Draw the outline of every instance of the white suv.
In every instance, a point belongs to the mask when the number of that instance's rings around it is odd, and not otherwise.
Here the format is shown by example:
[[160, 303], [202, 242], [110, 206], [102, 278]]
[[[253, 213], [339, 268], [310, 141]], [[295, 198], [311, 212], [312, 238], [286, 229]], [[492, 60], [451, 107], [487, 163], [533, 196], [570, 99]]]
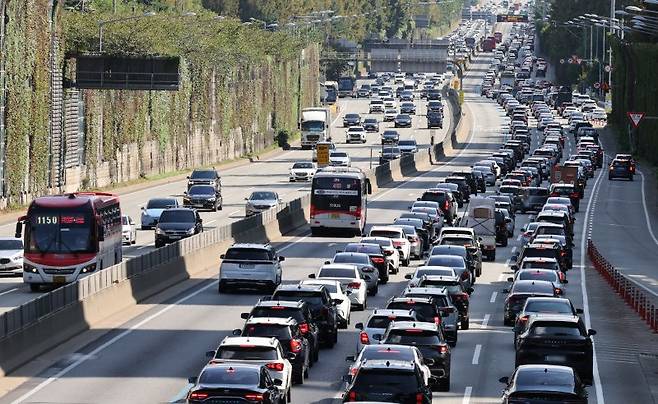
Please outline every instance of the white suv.
[[370, 230], [368, 237], [383, 237], [391, 239], [394, 246], [400, 253], [401, 265], [408, 266], [410, 262], [411, 248], [411, 244], [402, 228], [391, 226], [373, 226]]

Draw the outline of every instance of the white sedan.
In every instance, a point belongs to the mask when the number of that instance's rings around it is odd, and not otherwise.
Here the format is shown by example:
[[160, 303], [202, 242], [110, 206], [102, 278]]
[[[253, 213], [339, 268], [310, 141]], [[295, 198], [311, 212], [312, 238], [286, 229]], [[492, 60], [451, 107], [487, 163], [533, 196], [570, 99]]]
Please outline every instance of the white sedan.
[[290, 170], [290, 174], [289, 178], [290, 182], [301, 181], [308, 181], [312, 179], [315, 174], [317, 170], [317, 165], [312, 162], [297, 162], [293, 164]]
[[309, 279], [301, 281], [301, 284], [322, 285], [328, 290], [333, 301], [336, 303], [337, 313], [339, 317], [339, 328], [346, 329], [350, 323], [351, 313], [351, 302], [349, 296], [353, 293], [349, 290], [346, 290], [340, 281], [327, 279]]
[[334, 166], [349, 167], [351, 166], [351, 161], [350, 157], [346, 152], [337, 150], [332, 150], [334, 151], [330, 151], [329, 157], [330, 165]]
[[[320, 269], [317, 274], [310, 274], [308, 278], [315, 279], [323, 279], [339, 281], [346, 290], [350, 291], [349, 298], [352, 307], [356, 310], [365, 310], [367, 307], [367, 285], [356, 265], [350, 264], [325, 264]], [[371, 275], [362, 275], [366, 277]]]
[[135, 223], [132, 218], [126, 215], [122, 215], [122, 243], [131, 245], [136, 243], [136, 227]]

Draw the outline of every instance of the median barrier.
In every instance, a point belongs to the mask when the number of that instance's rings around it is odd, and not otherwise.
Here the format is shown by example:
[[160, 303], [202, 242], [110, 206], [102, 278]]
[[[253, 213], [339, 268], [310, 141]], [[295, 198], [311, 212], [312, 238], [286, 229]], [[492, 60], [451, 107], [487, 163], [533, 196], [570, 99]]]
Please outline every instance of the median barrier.
[[[42, 354], [50, 351], [77, 335], [91, 329], [105, 319], [132, 307], [165, 290], [213, 267], [218, 268], [220, 263], [219, 256], [235, 242], [266, 242], [290, 233], [308, 224], [310, 195], [306, 195], [278, 207], [157, 249], [97, 272], [68, 285], [55, 289], [0, 315], [0, 377], [5, 375]], [[431, 166], [429, 152], [422, 151], [364, 171], [372, 186], [373, 193], [388, 183], [401, 180]], [[454, 135], [454, 131], [441, 142], [434, 145], [434, 155], [443, 157], [443, 150]]]
[[615, 291], [647, 324], [654, 332], [658, 332], [658, 299], [653, 295], [613, 266], [598, 250], [591, 239], [587, 239], [587, 254], [594, 267]]

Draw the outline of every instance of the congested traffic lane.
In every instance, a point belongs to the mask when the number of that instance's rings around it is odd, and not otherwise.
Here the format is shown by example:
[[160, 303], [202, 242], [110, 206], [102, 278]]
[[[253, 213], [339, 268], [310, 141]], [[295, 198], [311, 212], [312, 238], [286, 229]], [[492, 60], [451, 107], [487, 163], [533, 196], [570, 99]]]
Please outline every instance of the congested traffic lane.
[[[310, 183], [289, 182], [289, 169], [296, 161], [311, 161], [312, 151], [295, 149], [270, 159], [259, 161], [224, 171], [220, 170], [224, 201], [224, 209], [217, 212], [201, 212], [205, 229], [211, 229], [244, 218], [244, 199], [255, 190], [275, 190], [283, 200], [287, 201], [300, 197], [310, 191]], [[380, 133], [393, 126], [392, 122], [381, 123], [379, 133], [368, 133], [366, 144], [345, 144], [345, 129], [342, 120], [343, 114], [353, 112], [383, 119], [383, 114], [368, 114], [369, 99], [358, 99], [343, 98], [338, 101], [341, 112], [332, 118], [332, 137], [338, 149], [346, 150], [352, 158], [352, 165], [365, 169], [377, 165], [381, 146]], [[154, 230], [143, 231], [139, 230], [141, 209], [150, 198], [172, 196], [178, 197], [180, 202], [187, 184], [186, 179], [126, 194], [121, 196], [122, 212], [132, 217], [138, 225], [137, 244], [123, 248], [124, 260], [149, 252], [154, 249]], [[449, 125], [451, 117], [446, 114], [443, 129], [427, 130], [424, 115], [425, 111], [425, 103], [418, 95], [414, 101], [417, 107], [417, 113], [412, 120], [412, 128], [398, 128], [402, 139], [415, 138], [421, 152], [429, 147], [430, 135], [434, 134], [436, 142], [441, 142]], [[46, 292], [37, 293], [31, 292], [20, 277], [0, 277], [0, 313], [4, 312], [33, 299]], [[0, 226], [0, 235], [12, 236], [15, 229], [15, 223]], [[359, 80], [358, 85], [371, 82], [370, 80]]]
[[[185, 378], [198, 372], [204, 361], [204, 352], [217, 345], [221, 338], [242, 325], [239, 313], [248, 310], [258, 297], [258, 294], [217, 295], [215, 279], [180, 297], [177, 305], [157, 307], [121, 326], [99, 341], [77, 351], [85, 360], [34, 392], [35, 386], [41, 386], [39, 377], [4, 399], [8, 402], [33, 391], [29, 401], [74, 402], [160, 402], [173, 400], [186, 390]], [[483, 139], [473, 139], [473, 145], [452, 163], [392, 188], [383, 190], [370, 201], [370, 224], [388, 223], [426, 188], [430, 187], [455, 169], [465, 167], [487, 149], [495, 147], [501, 140], [488, 132]], [[311, 377], [305, 385], [293, 388], [293, 402], [315, 402], [333, 397], [338, 391], [340, 378], [345, 369], [344, 356], [354, 351], [356, 333], [353, 328], [340, 332], [338, 345], [332, 351], [322, 351], [320, 361], [311, 370]], [[287, 257], [284, 268], [284, 281], [298, 281], [313, 272], [347, 242], [355, 239], [289, 237], [277, 244], [282, 255]], [[381, 306], [391, 296], [403, 287], [403, 275], [409, 270], [405, 270], [393, 277], [390, 283], [380, 288], [379, 296], [370, 299], [369, 307]], [[365, 318], [364, 313], [356, 312], [352, 319], [352, 324]], [[40, 377], [54, 374], [53, 369], [47, 369]]]

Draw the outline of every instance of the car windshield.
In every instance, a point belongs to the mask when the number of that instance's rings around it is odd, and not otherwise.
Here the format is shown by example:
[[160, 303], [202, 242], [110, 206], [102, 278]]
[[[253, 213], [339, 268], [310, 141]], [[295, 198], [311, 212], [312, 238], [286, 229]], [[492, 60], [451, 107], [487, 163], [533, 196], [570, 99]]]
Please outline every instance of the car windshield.
[[146, 209], [167, 209], [165, 208], [176, 206], [176, 200], [172, 199], [150, 199], [147, 204]]
[[273, 337], [277, 338], [281, 340], [287, 340], [291, 339], [290, 327], [286, 325], [265, 323], [259, 323], [257, 324], [247, 324], [244, 329], [243, 336], [261, 337]]
[[554, 261], [531, 261], [529, 262], [524, 262], [522, 266], [522, 269], [545, 269], [558, 270], [559, 268], [558, 263]]
[[279, 360], [276, 348], [270, 347], [264, 347], [246, 344], [238, 346], [223, 346], [218, 349], [215, 356], [216, 359], [237, 360]]
[[[407, 301], [392, 302], [388, 304], [387, 309], [391, 309], [408, 310], [412, 309], [415, 311], [418, 321], [425, 322], [434, 322], [434, 317], [437, 315], [436, 308], [433, 304], [429, 303], [425, 303], [412, 300], [405, 300]], [[387, 343], [396, 343], [390, 341]]]
[[529, 300], [526, 304], [524, 310], [525, 312], [540, 313], [567, 314], [573, 314], [571, 307], [567, 301], [555, 299], [555, 301], [549, 300], [539, 300], [533, 301]]
[[344, 263], [365, 264], [369, 264], [370, 260], [367, 255], [355, 254], [335, 254], [333, 262], [336, 263]]
[[282, 318], [286, 318], [291, 317], [299, 322], [305, 321], [302, 311], [298, 307], [275, 306], [255, 306], [250, 314], [250, 317], [258, 318], [259, 317]]
[[378, 238], [380, 239], [372, 238], [365, 238], [361, 240], [361, 242], [366, 243], [378, 244], [379, 245], [383, 247], [390, 247], [392, 246], [392, 242], [390, 239], [386, 238]]
[[542, 280], [552, 282], [557, 282], [558, 278], [557, 273], [550, 271], [523, 271], [518, 274], [517, 279], [520, 280]]
[[318, 274], [318, 278], [348, 278], [352, 279], [357, 278], [357, 276], [354, 269], [340, 268], [322, 268]]
[[564, 235], [565, 233], [563, 228], [559, 227], [554, 227], [542, 226], [537, 228], [535, 233], [538, 235]]
[[351, 390], [362, 394], [375, 394], [379, 395], [384, 394], [394, 396], [402, 394], [412, 394], [418, 392], [418, 385], [419, 381], [415, 374], [409, 371], [405, 372], [397, 371], [389, 369], [369, 369], [358, 372]]
[[[446, 245], [463, 246], [472, 244], [472, 240], [464, 238], [458, 237], [453, 238], [449, 237], [442, 237], [441, 239], [441, 243], [442, 245]], [[438, 254], [433, 254], [436, 255]]]
[[190, 175], [190, 179], [215, 179], [215, 172], [210, 170], [198, 170], [200, 171], [195, 171]]
[[372, 237], [383, 237], [391, 239], [395, 238], [395, 239], [403, 237], [399, 231], [387, 230], [371, 230], [370, 235]]
[[213, 187], [205, 185], [195, 185], [189, 188], [188, 194], [193, 195], [214, 195], [215, 191]]
[[331, 157], [347, 158], [347, 153], [343, 152], [331, 152]]
[[387, 130], [388, 131], [384, 131], [383, 134], [384, 137], [394, 137], [399, 136], [398, 132], [394, 131], [391, 131]]
[[384, 342], [388, 344], [415, 345], [437, 345], [442, 342], [436, 332], [413, 329], [407, 330], [391, 330]]
[[18, 239], [14, 240], [0, 240], [0, 250], [22, 250], [23, 248], [23, 244], [22, 240]]
[[217, 368], [208, 367], [202, 372], [199, 378], [198, 383], [202, 385], [239, 385], [260, 386], [260, 371], [256, 369], [224, 368], [225, 367]]
[[536, 293], [553, 294], [554, 292], [553, 286], [550, 282], [538, 281], [536, 282], [515, 282], [513, 287], [511, 293], [515, 294], [522, 293], [530, 293], [528, 294]]
[[[352, 244], [348, 244], [345, 249], [345, 252], [356, 252], [368, 254], [381, 254], [381, 250], [380, 247], [373, 245], [372, 246], [366, 245]], [[370, 243], [373, 244], [375, 243]]]
[[229, 260], [252, 260], [267, 261], [271, 260], [270, 254], [268, 250], [255, 248], [230, 248], [226, 253], [224, 259]]
[[516, 380], [516, 384], [522, 391], [525, 386], [533, 388], [544, 385], [553, 386], [567, 386], [574, 387], [574, 376], [569, 372], [556, 372], [551, 370], [549, 375], [544, 369], [525, 369], [517, 373]]
[[415, 319], [410, 316], [401, 316], [391, 315], [389, 316], [374, 316], [368, 321], [367, 328], [373, 328], [386, 329], [392, 321], [414, 321]]
[[502, 194], [514, 194], [514, 195], [518, 194], [520, 190], [518, 187], [512, 186], [502, 186], [499, 188], [499, 192]]
[[[410, 361], [414, 361], [415, 359], [412, 349], [401, 347], [389, 347], [373, 345], [368, 345], [363, 348], [360, 358], [362, 361], [367, 360], [391, 360]], [[368, 327], [375, 328], [387, 328], [388, 323], [383, 327], [379, 327], [371, 326], [369, 321]], [[410, 321], [406, 319], [401, 321]]]
[[323, 300], [320, 292], [306, 291], [287, 291], [283, 290], [275, 292], [272, 298], [276, 300], [289, 301], [302, 301], [306, 302], [310, 305], [315, 306], [323, 304]]
[[416, 146], [416, 141], [414, 140], [400, 140], [399, 143], [400, 146]]
[[581, 333], [578, 324], [572, 323], [556, 323], [542, 322], [533, 324], [530, 330], [530, 335], [541, 336], [581, 336]]
[[372, 124], [377, 123], [377, 120], [373, 118], [368, 118], [364, 120], [364, 123]]
[[465, 268], [465, 263], [463, 257], [453, 256], [431, 256], [425, 265], [430, 266], [445, 266], [453, 268]]
[[194, 223], [196, 220], [194, 211], [190, 210], [164, 210], [160, 217], [159, 223]]
[[310, 169], [314, 168], [313, 165], [313, 163], [306, 162], [302, 162], [300, 163], [295, 163], [292, 168], [295, 169]]
[[276, 194], [273, 192], [260, 191], [262, 192], [253, 192], [250, 197], [249, 199], [252, 200], [276, 200], [277, 198]]

